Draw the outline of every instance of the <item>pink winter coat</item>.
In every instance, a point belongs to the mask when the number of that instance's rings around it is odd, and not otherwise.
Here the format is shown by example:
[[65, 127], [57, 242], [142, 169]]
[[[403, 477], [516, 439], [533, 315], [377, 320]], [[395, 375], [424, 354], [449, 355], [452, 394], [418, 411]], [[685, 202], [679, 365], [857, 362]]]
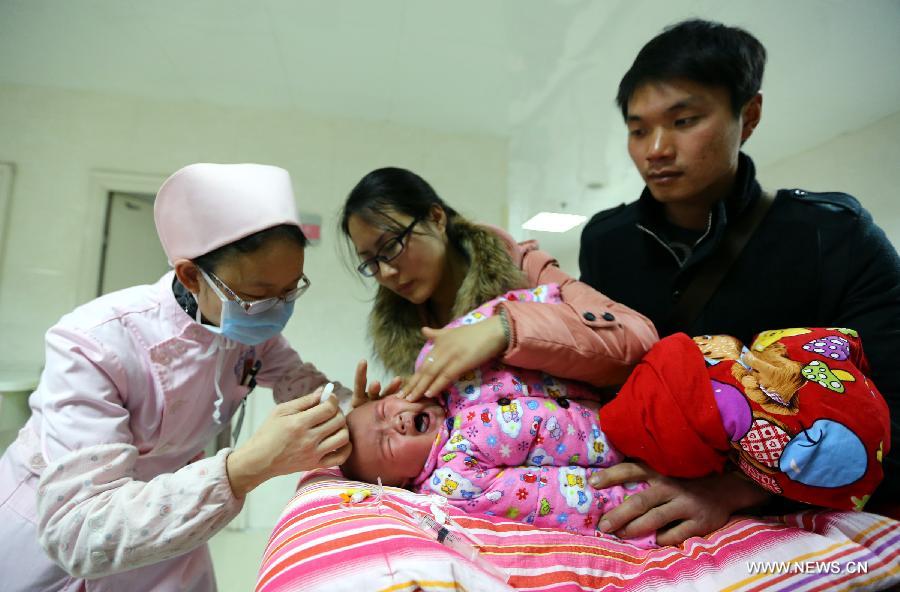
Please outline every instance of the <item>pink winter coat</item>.
[[[239, 383], [248, 364], [261, 360], [258, 383], [275, 388], [276, 400], [287, 400], [310, 391], [327, 379], [312, 366], [304, 363], [281, 335], [253, 348], [214, 335], [192, 320], [178, 305], [172, 293], [172, 271], [154, 285], [134, 287], [101, 297], [64, 316], [46, 335], [46, 361], [39, 387], [30, 397], [31, 418], [0, 461], [0, 570], [3, 590], [50, 590], [131, 591], [215, 590], [206, 541], [240, 512], [243, 500], [234, 498], [225, 470], [226, 448], [214, 457], [201, 459], [203, 449], [228, 422], [249, 389]], [[224, 399], [218, 403], [214, 382], [218, 384]]]
[[511, 334], [509, 346], [502, 356], [504, 363], [523, 368], [540, 369], [557, 376], [603, 386], [623, 384], [634, 367], [658, 339], [655, 327], [646, 317], [622, 304], [616, 302], [589, 286], [571, 277], [561, 270], [552, 256], [541, 250], [535, 240], [518, 243], [506, 232], [496, 227], [485, 226], [503, 239], [514, 264], [523, 269], [530, 287], [546, 284], [559, 285], [561, 304], [553, 307], [536, 306], [526, 301], [501, 303], [498, 308], [504, 309], [510, 322]]
[[[412, 485], [417, 492], [443, 495], [450, 503], [467, 511], [500, 516], [541, 527], [559, 528], [582, 534], [594, 535], [600, 516], [618, 505], [630, 494], [645, 488], [647, 484], [630, 484], [596, 491], [587, 483], [591, 473], [621, 462], [624, 457], [608, 442], [598, 418], [599, 397], [595, 389], [583, 383], [561, 379], [539, 371], [512, 367], [494, 359], [466, 374], [452, 385], [442, 401], [448, 413], [423, 469]], [[453, 327], [481, 322], [493, 315], [501, 304], [541, 303], [548, 309], [563, 306], [558, 285], [551, 284], [528, 290], [515, 290], [487, 303], [447, 326]], [[429, 341], [416, 360], [419, 366], [433, 346]], [[654, 546], [655, 536], [633, 541], [643, 546]]]
[[[459, 218], [455, 223], [459, 246], [468, 261], [468, 268], [455, 297], [450, 313], [452, 318], [460, 317], [497, 296], [510, 290], [553, 283], [559, 285], [562, 303], [558, 306], [547, 307], [527, 302], [508, 302], [501, 305], [511, 329], [508, 347], [500, 356], [504, 362], [517, 367], [542, 370], [558, 377], [582, 381], [597, 386], [617, 386], [623, 383], [633, 368], [658, 339], [655, 329], [646, 317], [567, 275], [550, 255], [540, 250], [535, 240], [519, 244], [507, 232], [493, 226], [473, 224]], [[424, 304], [415, 305], [384, 287], [379, 287], [369, 320], [369, 328], [376, 356], [389, 372], [402, 376], [413, 372], [413, 362], [424, 344], [421, 327], [434, 323]]]

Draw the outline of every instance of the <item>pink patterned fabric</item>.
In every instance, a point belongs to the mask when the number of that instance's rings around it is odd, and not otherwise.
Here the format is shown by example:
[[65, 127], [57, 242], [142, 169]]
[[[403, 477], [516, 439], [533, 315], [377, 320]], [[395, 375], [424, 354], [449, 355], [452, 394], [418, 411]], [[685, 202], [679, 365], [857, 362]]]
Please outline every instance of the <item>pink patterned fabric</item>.
[[[622, 462], [623, 456], [610, 445], [598, 423], [597, 412], [600, 404], [597, 392], [586, 384], [555, 378], [539, 371], [511, 367], [494, 360], [464, 375], [450, 388], [444, 399], [447, 417], [422, 471], [413, 484], [416, 491], [443, 495], [454, 505], [469, 512], [500, 516], [540, 527], [553, 527], [583, 534], [595, 534], [597, 524], [604, 513], [617, 506], [629, 495], [645, 488], [647, 484], [630, 484], [595, 491], [587, 482], [591, 472]], [[515, 290], [489, 302], [447, 326], [452, 327], [480, 322], [492, 316], [498, 303], [512, 301], [533, 301], [552, 306], [561, 304], [558, 286], [551, 284], [525, 290]], [[417, 367], [427, 356], [433, 345], [429, 342], [420, 352]], [[652, 547], [656, 537], [650, 536], [636, 542]]]
[[[449, 590], [579, 592], [728, 590], [732, 592], [779, 591], [884, 590], [900, 586], [900, 522], [865, 512], [809, 511], [780, 517], [760, 518], [738, 517], [706, 537], [693, 537], [680, 546], [643, 550], [628, 542], [605, 537], [583, 536], [530, 526], [499, 517], [471, 515], [455, 508], [446, 509], [456, 522], [483, 542], [479, 556], [509, 576], [506, 583], [492, 576], [477, 562], [464, 557], [433, 539], [409, 520], [410, 511], [427, 509], [433, 496], [418, 495], [401, 489], [387, 488], [379, 505], [373, 486], [344, 480], [335, 472], [317, 471], [309, 475], [274, 527], [259, 573], [255, 592], [426, 591], [445, 592]], [[369, 488], [373, 494], [358, 504], [343, 504], [340, 495], [353, 487]]]

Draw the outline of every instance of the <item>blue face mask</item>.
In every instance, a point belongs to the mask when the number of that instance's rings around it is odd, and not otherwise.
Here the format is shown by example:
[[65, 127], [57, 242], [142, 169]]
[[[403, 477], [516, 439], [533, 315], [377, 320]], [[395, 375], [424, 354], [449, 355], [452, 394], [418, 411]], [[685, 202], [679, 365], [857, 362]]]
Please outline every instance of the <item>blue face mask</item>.
[[231, 301], [223, 301], [220, 327], [206, 327], [211, 331], [220, 333], [227, 338], [248, 345], [257, 345], [280, 334], [283, 330], [291, 316], [294, 308], [294, 302], [280, 302], [268, 310], [254, 315], [249, 315], [238, 303]]
[[[237, 302], [226, 298], [211, 279], [203, 272], [204, 278], [222, 302], [220, 325], [216, 327], [211, 325], [201, 325], [208, 330], [245, 345], [257, 345], [280, 334], [286, 325], [294, 310], [294, 301], [288, 302], [281, 300], [265, 310], [251, 315]], [[200, 313], [198, 304], [198, 318]]]

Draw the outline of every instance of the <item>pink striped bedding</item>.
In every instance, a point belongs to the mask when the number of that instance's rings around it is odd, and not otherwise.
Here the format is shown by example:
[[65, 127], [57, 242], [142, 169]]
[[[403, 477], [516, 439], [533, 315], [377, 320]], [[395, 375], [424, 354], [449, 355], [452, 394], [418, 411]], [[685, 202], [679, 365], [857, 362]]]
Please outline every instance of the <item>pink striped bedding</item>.
[[467, 515], [454, 508], [446, 509], [456, 522], [483, 544], [482, 556], [508, 576], [507, 583], [433, 539], [409, 519], [412, 510], [428, 511], [428, 497], [388, 487], [379, 506], [372, 496], [360, 503], [345, 503], [339, 495], [351, 487], [372, 487], [344, 480], [336, 474], [318, 470], [306, 478], [294, 499], [289, 503], [271, 535], [258, 576], [256, 592], [331, 591], [340, 590], [397, 592], [419, 590], [507, 591], [512, 590], [572, 591], [579, 590], [716, 590], [739, 591], [772, 590], [808, 591], [825, 590], [880, 590], [900, 587], [900, 522], [869, 513], [831, 512], [804, 512], [771, 519], [739, 518], [705, 538], [692, 538], [680, 547], [643, 550], [616, 539], [588, 537], [536, 528], [498, 518]]

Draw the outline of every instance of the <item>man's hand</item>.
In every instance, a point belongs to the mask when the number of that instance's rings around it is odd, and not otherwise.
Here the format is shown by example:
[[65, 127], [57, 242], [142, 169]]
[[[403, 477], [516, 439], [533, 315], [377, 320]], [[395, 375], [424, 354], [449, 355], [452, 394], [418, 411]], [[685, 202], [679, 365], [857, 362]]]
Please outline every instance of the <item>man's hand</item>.
[[678, 545], [693, 536], [705, 536], [726, 524], [735, 511], [763, 503], [771, 494], [735, 473], [725, 473], [697, 479], [679, 479], [664, 477], [644, 465], [625, 462], [592, 474], [589, 482], [596, 490], [629, 482], [646, 481], [650, 487], [627, 498], [622, 504], [605, 514], [597, 527], [604, 532], [612, 532], [622, 538], [637, 538], [656, 531], [658, 545]]
[[396, 377], [382, 389], [379, 381], [375, 381], [367, 385], [367, 360], [363, 359], [358, 364], [356, 369], [353, 394], [350, 405], [354, 408], [367, 402], [388, 395], [396, 393], [403, 384], [403, 378]]
[[425, 327], [421, 330], [426, 338], [433, 341], [434, 347], [416, 372], [405, 384], [400, 395], [410, 401], [417, 401], [423, 397], [435, 397], [466, 372], [501, 354], [508, 346], [499, 314], [479, 323], [446, 329], [433, 329]]

